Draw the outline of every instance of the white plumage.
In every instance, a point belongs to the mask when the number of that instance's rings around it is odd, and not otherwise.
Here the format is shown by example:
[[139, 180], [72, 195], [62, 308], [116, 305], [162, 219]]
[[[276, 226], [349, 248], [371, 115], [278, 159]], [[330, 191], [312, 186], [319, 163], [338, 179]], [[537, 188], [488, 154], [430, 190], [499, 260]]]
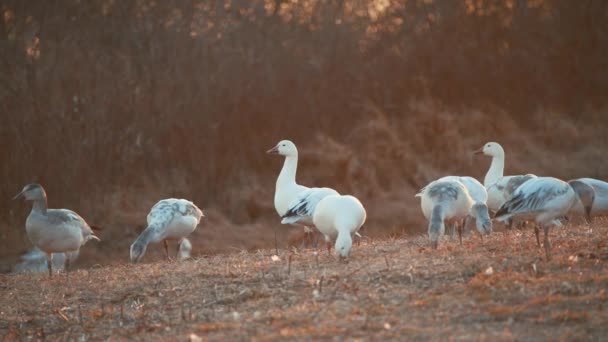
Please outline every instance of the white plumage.
[[313, 221], [312, 217], [316, 206], [325, 196], [338, 194], [338, 192], [329, 188], [309, 188], [296, 183], [296, 176], [298, 160], [298, 151], [294, 143], [288, 140], [282, 140], [274, 147], [266, 153], [285, 156], [285, 162], [277, 179], [274, 200], [275, 209], [282, 219], [282, 224], [299, 224], [304, 226], [306, 232], [310, 232], [309, 226], [313, 226]]
[[[130, 251], [130, 258], [132, 262], [138, 262], [144, 255], [148, 244], [163, 241], [165, 252], [168, 259], [169, 256], [167, 240], [177, 240], [179, 245], [178, 253], [182, 248], [182, 244], [191, 244], [185, 238], [193, 232], [204, 216], [202, 211], [192, 202], [184, 199], [179, 199], [171, 198], [162, 200], [155, 204], [147, 216], [147, 227], [138, 237], [131, 246]], [[189, 249], [185, 245], [183, 250], [188, 250], [189, 255]]]
[[421, 197], [421, 208], [425, 217], [429, 222], [428, 233], [432, 248], [437, 248], [439, 237], [445, 233], [445, 228], [446, 224], [451, 224], [463, 219], [468, 216], [474, 203], [468, 192], [467, 188], [461, 183], [455, 180], [436, 180], [424, 187], [415, 197]]
[[492, 157], [492, 161], [484, 180], [484, 185], [486, 188], [488, 196], [487, 204], [489, 209], [495, 212], [500, 208], [503, 203], [509, 199], [515, 190], [522, 184], [536, 176], [532, 174], [522, 175], [504, 176], [505, 152], [501, 145], [495, 142], [488, 142], [481, 148], [474, 153], [479, 154], [483, 154]]
[[525, 219], [532, 219], [544, 229], [544, 246], [546, 255], [549, 260], [551, 245], [548, 236], [548, 231], [551, 225], [561, 226], [559, 219], [565, 217], [576, 202], [578, 198], [573, 188], [567, 183], [561, 180], [550, 177], [539, 177], [527, 181], [523, 184], [514, 192], [512, 197], [503, 204], [496, 213], [495, 218], [501, 221], [507, 220], [512, 217], [519, 217]]
[[66, 275], [69, 270], [70, 257], [71, 253], [78, 252], [81, 246], [91, 239], [100, 240], [94, 234], [87, 222], [75, 212], [67, 209], [48, 209], [46, 192], [42, 186], [38, 184], [28, 184], [13, 199], [24, 198], [34, 203], [31, 211], [26, 220], [26, 230], [28, 237], [32, 243], [47, 255], [47, 265], [50, 277], [52, 277], [52, 259], [54, 253], [66, 253], [65, 263]]
[[336, 239], [335, 246], [335, 250], [342, 259], [349, 256], [352, 245], [352, 238], [366, 221], [366, 212], [360, 201], [355, 197], [348, 195], [334, 195], [325, 196], [318, 204], [313, 216], [313, 221], [318, 230], [324, 235], [329, 253], [331, 246], [331, 240]]
[[[473, 201], [473, 205], [468, 216], [476, 219], [476, 227], [480, 234], [490, 234], [492, 231], [492, 224], [487, 205], [488, 194], [485, 187], [478, 181], [475, 178], [466, 176], [447, 176], [439, 179], [438, 181], [457, 181], [464, 185], [467, 190], [469, 195]], [[459, 235], [461, 244], [462, 229], [459, 227]]]

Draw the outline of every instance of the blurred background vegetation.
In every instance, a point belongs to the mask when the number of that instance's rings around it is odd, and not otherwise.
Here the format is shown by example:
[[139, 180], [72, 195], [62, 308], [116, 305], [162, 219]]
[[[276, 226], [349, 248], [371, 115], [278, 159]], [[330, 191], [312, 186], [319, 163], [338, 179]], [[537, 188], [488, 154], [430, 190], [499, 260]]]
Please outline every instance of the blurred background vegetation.
[[129, 245], [144, 225], [148, 209], [161, 198], [186, 197], [206, 209], [207, 217], [193, 237], [195, 255], [245, 248], [273, 247], [273, 229], [280, 231], [280, 245], [286, 245], [300, 229], [281, 226], [272, 204], [274, 184], [283, 160], [263, 154], [281, 139], [292, 139], [300, 149], [299, 183], [329, 187], [359, 196], [370, 214], [365, 233], [374, 237], [426, 230], [414, 193], [433, 178], [448, 174], [473, 175], [481, 180], [490, 162], [483, 157], [473, 159], [470, 152], [488, 141], [499, 141], [507, 151], [506, 174], [525, 172], [568, 178], [587, 176], [606, 179], [608, 60], [608, 2], [601, 0], [218, 0], [214, 1], [172, 0], [48, 0], [4, 0], [0, 2], [0, 178], [0, 258], [3, 271], [30, 245], [23, 224], [31, 206], [9, 200], [28, 182], [40, 182], [47, 189], [50, 207], [75, 209], [92, 224], [103, 226], [102, 243], [86, 245], [80, 265], [125, 261]]

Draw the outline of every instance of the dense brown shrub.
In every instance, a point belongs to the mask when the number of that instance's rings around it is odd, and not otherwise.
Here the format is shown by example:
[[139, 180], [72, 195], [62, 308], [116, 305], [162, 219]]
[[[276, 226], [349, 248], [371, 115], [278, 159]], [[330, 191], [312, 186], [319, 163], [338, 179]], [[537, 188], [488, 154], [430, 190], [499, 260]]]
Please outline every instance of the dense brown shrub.
[[3, 147], [0, 156], [0, 219], [9, 225], [1, 234], [3, 255], [11, 255], [27, 245], [22, 226], [28, 207], [8, 200], [27, 182], [40, 181], [48, 190], [51, 206], [74, 208], [90, 221], [107, 226], [106, 241], [136, 234], [149, 207], [161, 197], [184, 196], [215, 212], [219, 224], [244, 225], [278, 221], [272, 209], [272, 187], [281, 162], [262, 153], [282, 138], [292, 138], [303, 151], [299, 178], [303, 183], [326, 185], [360, 196], [369, 209], [372, 231], [390, 233], [410, 229], [422, 221], [412, 194], [431, 178], [448, 173], [483, 175], [487, 161], [472, 161], [468, 152], [487, 140], [498, 140], [507, 148], [509, 172], [525, 171], [560, 176], [605, 176], [606, 91], [608, 87], [608, 3], [601, 1], [536, 0], [398, 1], [309, 0], [135, 1], [26, 1], [2, 1], [0, 27], [0, 143]]

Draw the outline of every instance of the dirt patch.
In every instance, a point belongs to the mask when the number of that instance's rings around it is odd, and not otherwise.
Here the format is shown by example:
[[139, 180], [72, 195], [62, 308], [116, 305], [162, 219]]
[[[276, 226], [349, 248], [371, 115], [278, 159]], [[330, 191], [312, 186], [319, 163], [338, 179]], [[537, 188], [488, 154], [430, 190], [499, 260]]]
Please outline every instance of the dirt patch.
[[430, 250], [425, 236], [381, 240], [369, 239], [354, 247], [351, 262], [341, 263], [321, 249], [280, 249], [278, 258], [273, 258], [274, 250], [244, 251], [198, 258], [181, 262], [156, 261], [138, 265], [120, 264], [76, 270], [67, 281], [62, 273], [50, 280], [44, 275], [0, 275], [0, 336], [10, 339], [37, 338], [63, 339], [80, 338], [91, 339], [152, 338], [184, 340], [195, 336], [211, 340], [230, 339], [270, 340], [339, 339], [347, 338], [369, 340], [389, 339], [460, 340], [595, 340], [607, 334], [608, 245], [606, 224], [591, 226], [573, 226], [553, 230], [554, 258], [549, 262], [545, 261], [542, 249], [537, 248], [531, 230], [516, 231], [506, 234], [496, 232], [482, 242], [477, 236], [468, 236], [461, 245], [449, 238], [442, 240], [438, 251]]

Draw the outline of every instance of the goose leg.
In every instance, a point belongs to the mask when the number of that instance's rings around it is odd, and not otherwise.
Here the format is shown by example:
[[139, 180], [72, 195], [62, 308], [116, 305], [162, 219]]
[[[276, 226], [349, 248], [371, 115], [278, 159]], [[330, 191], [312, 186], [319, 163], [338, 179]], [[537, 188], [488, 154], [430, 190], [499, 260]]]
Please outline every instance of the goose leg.
[[458, 232], [459, 240], [460, 245], [462, 245], [462, 240], [463, 226], [462, 226], [459, 224], [457, 224], [457, 228]]
[[178, 242], [176, 250], [176, 259], [179, 259], [180, 255], [180, 251], [181, 245], [183, 241], [183, 239], [179, 239], [181, 240], [178, 240]]
[[49, 278], [52, 278], [52, 253], [48, 253], [47, 256], [47, 265], [49, 273]]
[[70, 265], [71, 253], [67, 252], [65, 254], [64, 252], [65, 259], [64, 266], [66, 274], [66, 280], [69, 280], [69, 273]]
[[534, 229], [535, 236], [536, 238], [537, 245], [540, 249], [541, 246], [539, 238], [539, 231], [540, 229], [538, 224], [535, 224]]
[[544, 245], [547, 261], [551, 259], [551, 251], [550, 253], [551, 248], [551, 244], [549, 240], [548, 233], [549, 229], [549, 225], [544, 225]]
[[168, 243], [166, 239], [164, 240], [163, 241], [164, 248], [165, 250], [166, 258], [169, 259], [170, 259], [169, 254], [168, 247]]

